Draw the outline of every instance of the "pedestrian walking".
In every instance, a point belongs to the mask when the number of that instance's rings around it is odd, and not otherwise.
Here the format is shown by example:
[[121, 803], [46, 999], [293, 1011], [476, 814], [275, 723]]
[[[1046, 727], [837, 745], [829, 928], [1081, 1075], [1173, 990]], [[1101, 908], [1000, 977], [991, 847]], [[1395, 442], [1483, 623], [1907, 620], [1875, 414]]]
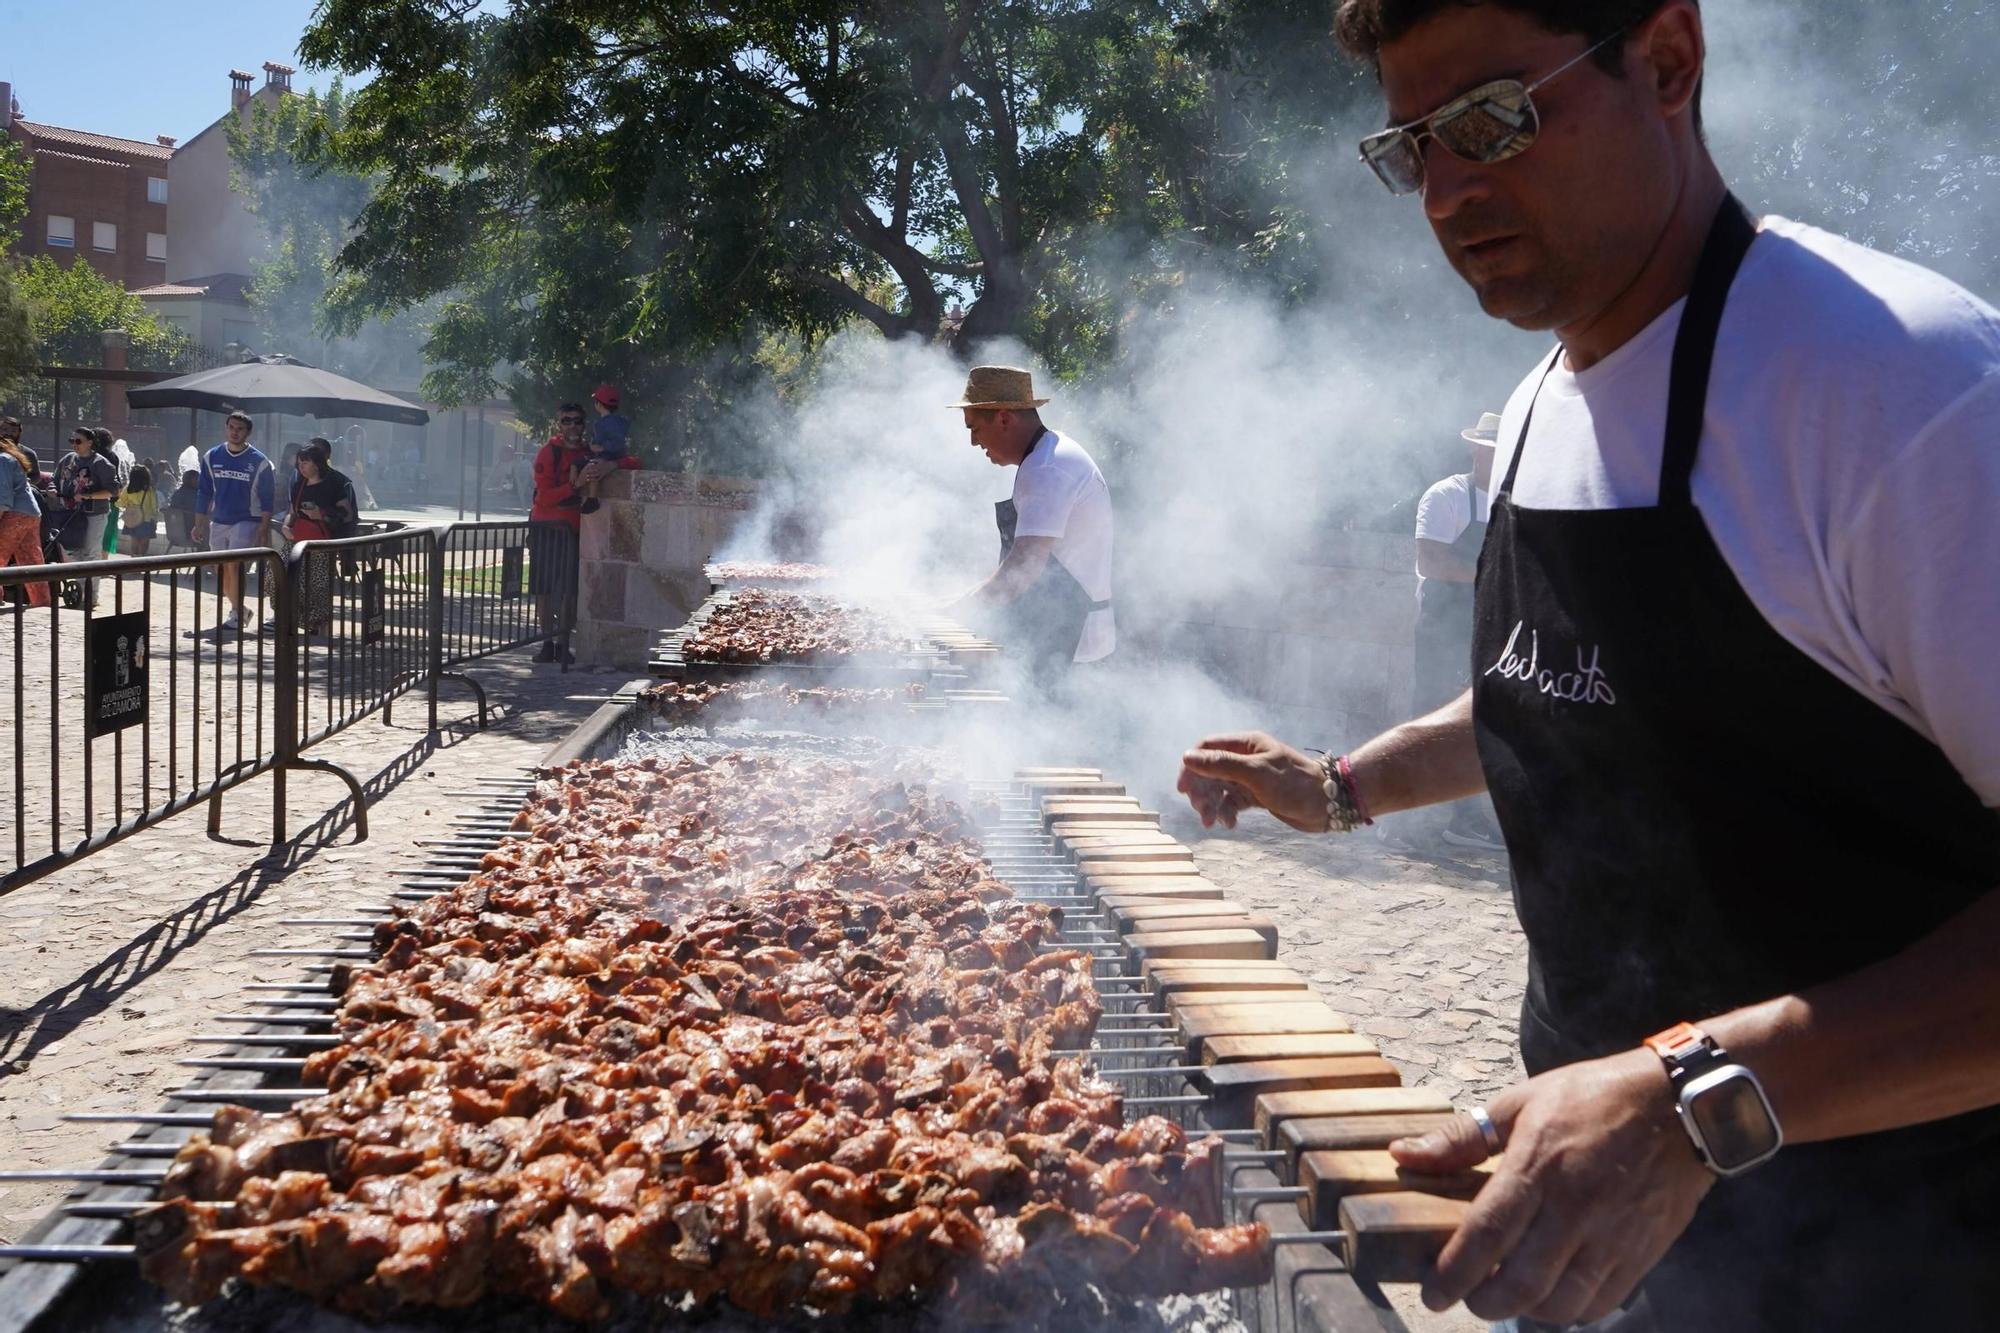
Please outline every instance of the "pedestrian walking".
[[[28, 455], [14, 440], [0, 433], [0, 559], [9, 564], [27, 566], [41, 563], [41, 509], [32, 480], [33, 466]], [[28, 604], [35, 607], [48, 606], [52, 600], [49, 587], [44, 581], [23, 585]]]
[[152, 542], [159, 532], [161, 511], [153, 480], [154, 472], [144, 463], [133, 467], [125, 489], [121, 495], [119, 505], [128, 554], [138, 556], [149, 555]]
[[[255, 424], [245, 412], [230, 413], [225, 423], [226, 441], [210, 449], [202, 458], [194, 535], [197, 542], [206, 541], [210, 551], [268, 549], [275, 497], [275, 476], [270, 460], [249, 442]], [[232, 562], [221, 567], [221, 591], [230, 608], [217, 628], [222, 632], [240, 631], [244, 624], [243, 563]]]
[[[55, 489], [65, 508], [58, 530], [61, 545], [70, 558], [80, 562], [92, 562], [103, 558], [104, 538], [111, 502], [120, 490], [116, 458], [107, 451], [99, 452], [99, 436], [92, 428], [79, 426], [70, 435], [71, 452], [63, 457], [56, 467]], [[97, 605], [97, 581], [93, 577], [81, 580], [81, 602], [92, 609]]]
[[99, 452], [111, 458], [116, 468], [116, 478], [111, 499], [106, 512], [106, 520], [102, 540], [102, 554], [106, 557], [118, 553], [122, 514], [122, 497], [127, 487], [132, 469], [135, 465], [135, 457], [126, 441], [121, 438], [115, 438], [107, 428], [95, 427], [92, 431]]
[[[285, 525], [287, 539], [294, 544], [330, 541], [354, 535], [358, 522], [358, 504], [352, 480], [330, 466], [331, 443], [317, 436], [296, 451]], [[307, 546], [294, 566], [298, 583], [298, 627], [310, 634], [326, 633], [331, 621], [334, 551]]]
[[197, 549], [193, 531], [198, 514], [200, 472], [196, 468], [182, 471], [179, 485], [168, 500], [165, 512], [166, 533], [169, 553]]

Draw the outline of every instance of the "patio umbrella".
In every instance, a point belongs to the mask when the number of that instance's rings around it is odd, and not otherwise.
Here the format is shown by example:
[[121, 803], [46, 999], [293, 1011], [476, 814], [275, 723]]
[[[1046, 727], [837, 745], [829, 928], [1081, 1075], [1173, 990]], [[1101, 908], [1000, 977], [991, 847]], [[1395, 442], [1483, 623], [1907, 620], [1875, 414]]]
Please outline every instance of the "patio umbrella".
[[394, 396], [329, 371], [303, 364], [289, 357], [277, 356], [223, 366], [127, 390], [127, 404], [140, 409], [186, 407], [218, 412], [238, 411], [332, 418], [355, 418], [415, 425], [428, 423], [428, 411]]

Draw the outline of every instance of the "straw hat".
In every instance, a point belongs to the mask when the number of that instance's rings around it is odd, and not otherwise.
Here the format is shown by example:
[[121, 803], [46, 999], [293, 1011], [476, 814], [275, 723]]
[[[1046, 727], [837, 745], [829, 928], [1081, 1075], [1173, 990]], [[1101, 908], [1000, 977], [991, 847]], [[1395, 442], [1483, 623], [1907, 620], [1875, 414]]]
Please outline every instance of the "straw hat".
[[1483, 412], [1475, 426], [1461, 432], [1462, 439], [1474, 444], [1496, 446], [1502, 421], [1501, 415], [1493, 412]]
[[1045, 405], [1050, 399], [1034, 397], [1031, 373], [1027, 370], [1008, 366], [976, 366], [970, 370], [962, 401], [948, 406], [953, 409], [971, 408], [1024, 410]]

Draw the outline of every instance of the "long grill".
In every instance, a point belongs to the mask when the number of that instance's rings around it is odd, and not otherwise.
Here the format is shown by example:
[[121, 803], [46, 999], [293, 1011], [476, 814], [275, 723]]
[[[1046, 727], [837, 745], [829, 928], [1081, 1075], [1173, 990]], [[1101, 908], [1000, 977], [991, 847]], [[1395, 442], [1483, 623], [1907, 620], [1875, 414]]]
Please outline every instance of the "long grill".
[[[1414, 1280], [1481, 1179], [1407, 1181], [1384, 1168], [1388, 1140], [1435, 1125], [1451, 1111], [1441, 1097], [1402, 1088], [1396, 1071], [1329, 1009], [1297, 974], [1276, 961], [1277, 932], [1202, 880], [1187, 849], [1160, 832], [1157, 817], [1094, 769], [1022, 769], [1009, 779], [975, 784], [996, 813], [981, 829], [989, 861], [1018, 896], [1063, 908], [1065, 947], [1088, 949], [1106, 1014], [1087, 1057], [1126, 1090], [1129, 1109], [1220, 1133], [1231, 1145], [1227, 1183], [1239, 1217], [1264, 1223], [1278, 1240], [1276, 1280], [1233, 1297], [1237, 1315], [1261, 1333], [1401, 1328], [1372, 1281]], [[273, 1111], [321, 1090], [298, 1087], [306, 1052], [338, 1044], [329, 1029], [331, 969], [369, 959], [373, 914], [296, 919], [285, 924], [324, 932], [319, 943], [257, 949], [256, 956], [297, 958], [303, 969], [297, 982], [247, 986], [242, 1011], [217, 1017], [244, 1030], [201, 1037], [216, 1053], [191, 1060], [191, 1080], [156, 1113], [74, 1115], [133, 1127], [97, 1171], [10, 1174], [75, 1181], [79, 1188], [19, 1246], [0, 1249], [0, 1332], [93, 1327], [104, 1310], [158, 1312], [158, 1298], [131, 1271], [123, 1221], [150, 1201], [166, 1163], [222, 1102]], [[502, 838], [534, 775], [477, 781], [451, 835], [425, 844], [425, 858], [393, 872], [388, 906], [407, 906], [455, 887]], [[550, 766], [614, 752], [647, 720], [628, 692], [606, 706], [544, 760]], [[102, 1276], [77, 1283], [86, 1263]]]

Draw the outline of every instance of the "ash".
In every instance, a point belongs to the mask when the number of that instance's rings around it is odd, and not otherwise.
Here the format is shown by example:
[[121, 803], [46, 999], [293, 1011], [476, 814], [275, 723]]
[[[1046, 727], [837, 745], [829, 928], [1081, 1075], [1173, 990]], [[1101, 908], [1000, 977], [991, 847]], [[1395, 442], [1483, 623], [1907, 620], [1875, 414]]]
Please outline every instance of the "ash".
[[67, 1312], [89, 1322], [61, 1324], [113, 1333], [310, 1333], [562, 1333], [588, 1327], [600, 1333], [659, 1333], [662, 1329], [707, 1333], [1250, 1333], [1233, 1311], [1228, 1292], [1136, 1302], [1110, 1297], [1083, 1283], [1065, 1294], [1061, 1305], [1041, 1310], [1022, 1309], [1000, 1323], [948, 1307], [904, 1308], [836, 1319], [759, 1320], [716, 1305], [695, 1308], [629, 1299], [604, 1324], [579, 1325], [519, 1304], [483, 1303], [465, 1310], [413, 1313], [409, 1318], [370, 1322], [321, 1309], [283, 1291], [234, 1283], [223, 1297], [197, 1309], [156, 1303], [143, 1283], [134, 1283], [117, 1309]]

